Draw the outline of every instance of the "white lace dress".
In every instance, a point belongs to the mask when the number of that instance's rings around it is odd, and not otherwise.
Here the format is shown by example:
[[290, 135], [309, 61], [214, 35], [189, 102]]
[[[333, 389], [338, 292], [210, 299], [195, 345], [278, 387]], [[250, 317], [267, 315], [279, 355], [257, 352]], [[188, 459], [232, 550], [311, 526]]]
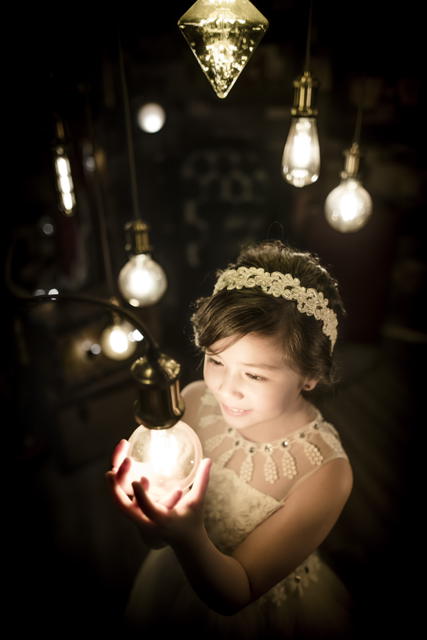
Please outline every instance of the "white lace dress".
[[[347, 589], [315, 551], [299, 567], [260, 598], [235, 615], [223, 616], [212, 611], [199, 599], [188, 582], [171, 547], [149, 552], [136, 577], [125, 612], [126, 625], [134, 637], [155, 633], [157, 637], [172, 633], [184, 638], [253, 639], [276, 638], [288, 639], [349, 638], [348, 615], [350, 600]], [[306, 478], [332, 459], [347, 457], [335, 428], [325, 421], [317, 409], [315, 420], [279, 440], [268, 443], [253, 442], [223, 422], [215, 397], [206, 389], [201, 398], [197, 429], [205, 454], [213, 460], [205, 504], [205, 522], [210, 538], [222, 552], [230, 554], [254, 528], [279, 508], [293, 489]]]

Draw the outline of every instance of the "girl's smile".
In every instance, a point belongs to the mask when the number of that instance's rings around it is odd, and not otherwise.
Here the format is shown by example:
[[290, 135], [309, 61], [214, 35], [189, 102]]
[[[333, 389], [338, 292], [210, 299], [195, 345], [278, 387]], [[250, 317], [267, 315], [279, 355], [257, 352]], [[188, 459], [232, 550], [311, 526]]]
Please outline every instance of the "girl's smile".
[[287, 364], [282, 346], [275, 336], [268, 336], [252, 333], [235, 340], [229, 338], [219, 340], [208, 349], [205, 356], [204, 377], [206, 383], [218, 402], [225, 421], [233, 427], [245, 430], [245, 434], [261, 441], [281, 437], [284, 433], [304, 425], [313, 417], [313, 409], [300, 393], [307, 380]]

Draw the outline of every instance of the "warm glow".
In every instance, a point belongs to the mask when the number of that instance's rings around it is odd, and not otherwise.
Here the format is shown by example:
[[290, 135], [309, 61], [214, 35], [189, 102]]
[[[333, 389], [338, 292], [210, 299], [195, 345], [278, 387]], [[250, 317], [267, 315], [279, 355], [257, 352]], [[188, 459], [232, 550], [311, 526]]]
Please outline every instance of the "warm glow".
[[136, 346], [135, 342], [129, 338], [134, 328], [129, 323], [125, 322], [119, 324], [117, 322], [104, 330], [101, 337], [101, 348], [103, 353], [108, 357], [115, 360], [123, 360], [128, 358], [135, 352]]
[[313, 183], [319, 178], [320, 162], [320, 153], [316, 122], [315, 118], [300, 117], [302, 118], [292, 118], [290, 129], [283, 153], [282, 164], [283, 177], [291, 184], [296, 187], [302, 187]]
[[342, 181], [340, 185], [331, 191], [326, 200], [325, 205], [325, 211], [326, 217], [330, 225], [335, 229], [342, 232], [349, 232], [356, 231], [365, 225], [372, 212], [372, 201], [370, 195], [362, 186], [359, 181], [353, 178], [347, 178]]
[[166, 117], [165, 111], [161, 105], [154, 103], [147, 103], [140, 108], [137, 116], [138, 124], [143, 131], [150, 133], [155, 133], [161, 130], [164, 125]]
[[155, 500], [178, 488], [186, 491], [193, 481], [199, 463], [202, 457], [202, 449], [200, 441], [196, 433], [185, 423], [180, 421], [172, 427], [167, 429], [149, 429], [142, 425], [135, 430], [129, 439], [129, 455], [133, 460], [134, 475], [139, 478], [143, 476], [147, 477], [150, 484], [148, 492]]
[[132, 256], [119, 273], [119, 288], [124, 298], [134, 307], [141, 307], [150, 305], [156, 303], [162, 296], [166, 290], [167, 286], [167, 281], [166, 276], [162, 268], [147, 254], [140, 254]]
[[75, 203], [74, 188], [71, 173], [71, 169], [69, 161], [65, 154], [63, 147], [57, 147], [56, 150], [55, 167], [57, 183], [57, 187], [60, 201], [60, 207], [65, 214], [70, 215], [72, 214]]
[[218, 97], [225, 99], [259, 43], [268, 27], [268, 21], [249, 0], [199, 0], [178, 20], [178, 26], [190, 47]]

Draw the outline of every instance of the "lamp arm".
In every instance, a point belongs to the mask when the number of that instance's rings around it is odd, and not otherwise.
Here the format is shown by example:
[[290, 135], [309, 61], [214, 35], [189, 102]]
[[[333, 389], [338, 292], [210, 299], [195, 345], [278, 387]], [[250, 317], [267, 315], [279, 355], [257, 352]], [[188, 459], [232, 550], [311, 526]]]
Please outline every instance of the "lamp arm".
[[136, 315], [130, 311], [120, 306], [102, 298], [95, 297], [83, 294], [75, 294], [63, 293], [40, 295], [35, 296], [19, 294], [14, 293], [15, 297], [21, 300], [32, 303], [64, 302], [71, 301], [91, 304], [102, 307], [120, 315], [127, 319], [131, 324], [143, 334], [144, 338], [147, 342], [147, 356], [158, 354], [159, 350], [159, 346], [146, 327]]
[[107, 300], [82, 294], [66, 293], [55, 293], [37, 296], [32, 295], [14, 283], [11, 274], [12, 249], [10, 249], [6, 262], [6, 283], [11, 294], [18, 300], [31, 304], [55, 302], [78, 302], [96, 305], [122, 316], [132, 323], [143, 334], [147, 347], [143, 357], [137, 359], [131, 367], [131, 373], [138, 388], [138, 397], [135, 403], [135, 419], [149, 428], [162, 429], [171, 427], [179, 421], [184, 412], [184, 402], [179, 389], [179, 378], [181, 367], [175, 360], [160, 352], [159, 346], [141, 320], [132, 312]]

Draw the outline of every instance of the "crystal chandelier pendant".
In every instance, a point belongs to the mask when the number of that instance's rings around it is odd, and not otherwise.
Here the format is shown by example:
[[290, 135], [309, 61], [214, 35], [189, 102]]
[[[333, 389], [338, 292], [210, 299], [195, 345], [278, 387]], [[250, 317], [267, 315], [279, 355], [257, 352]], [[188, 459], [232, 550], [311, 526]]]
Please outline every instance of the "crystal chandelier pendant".
[[268, 21], [249, 0], [199, 0], [178, 20], [178, 26], [218, 97], [225, 98], [228, 94], [258, 45], [268, 27]]

